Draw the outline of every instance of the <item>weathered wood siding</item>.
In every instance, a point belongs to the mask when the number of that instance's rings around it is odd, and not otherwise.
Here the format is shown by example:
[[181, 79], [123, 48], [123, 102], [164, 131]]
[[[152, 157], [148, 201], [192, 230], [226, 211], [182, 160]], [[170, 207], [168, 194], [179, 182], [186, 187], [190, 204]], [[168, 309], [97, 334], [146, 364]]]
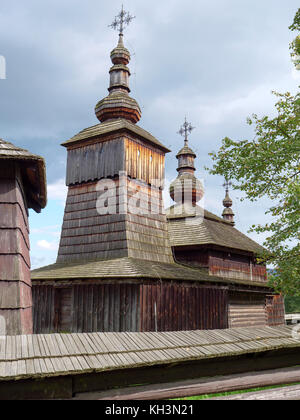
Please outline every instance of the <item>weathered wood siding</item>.
[[266, 297], [267, 325], [272, 326], [285, 325], [285, 314], [284, 299], [282, 295], [271, 295]]
[[[141, 182], [124, 177], [125, 188], [119, 188], [120, 182], [118, 178], [109, 181], [108, 190], [112, 195], [112, 201], [108, 202], [113, 206], [109, 212], [115, 214], [106, 214], [108, 201], [100, 200], [103, 192], [99, 190], [98, 182], [93, 182], [69, 187], [60, 244], [57, 262], [64, 262], [93, 259], [97, 258], [101, 259], [120, 258], [125, 256], [163, 262], [173, 262], [173, 258], [167, 228], [166, 217], [163, 213], [162, 194], [160, 189], [151, 187]], [[128, 201], [128, 207], [123, 205]]]
[[161, 151], [153, 149], [155, 148], [138, 141], [126, 137], [125, 144], [125, 170], [129, 177], [143, 181], [147, 184], [161, 187], [161, 183], [164, 181], [165, 173], [165, 156]]
[[58, 331], [55, 327], [57, 321], [57, 317], [58, 309], [55, 305], [55, 288], [52, 286], [48, 286], [32, 286], [33, 308], [33, 330], [35, 334], [40, 333], [47, 334]]
[[34, 330], [35, 334], [44, 333], [67, 332], [103, 332], [138, 331], [140, 301], [139, 296], [140, 290], [138, 285], [132, 284], [126, 284], [115, 283], [111, 284], [95, 284], [54, 287], [50, 286], [33, 286], [34, 312]]
[[4, 318], [5, 322], [5, 331], [0, 332], [10, 335], [21, 334], [32, 334], [32, 303], [30, 270], [28, 213], [26, 201], [23, 189], [23, 185], [19, 167], [17, 163], [12, 162], [6, 163], [1, 162], [0, 171], [0, 316]]
[[194, 267], [201, 268], [208, 268], [209, 266], [209, 251], [205, 249], [198, 250], [181, 248], [179, 247], [174, 247], [174, 251], [175, 257], [177, 262], [182, 263], [184, 263]]
[[205, 287], [175, 283], [160, 282], [149, 284], [137, 284], [123, 283], [75, 285], [54, 287], [50, 286], [33, 286], [34, 312], [34, 333], [73, 332], [107, 332], [138, 331], [142, 332], [153, 331], [179, 331], [203, 329], [223, 329], [228, 327], [227, 304], [227, 290], [220, 287]]
[[125, 159], [124, 138], [120, 138], [109, 141], [86, 145], [83, 147], [71, 149], [68, 150], [67, 167], [66, 185], [72, 185], [84, 182], [87, 182], [104, 178], [113, 177], [119, 174], [120, 171], [124, 171]]
[[265, 295], [252, 294], [248, 292], [249, 293], [231, 293], [229, 297], [228, 315], [229, 325], [230, 328], [242, 327], [261, 326], [267, 326], [267, 319], [265, 299]]
[[163, 152], [147, 144], [140, 140], [127, 137], [121, 137], [117, 138], [108, 138], [105, 142], [96, 140], [92, 143], [73, 146], [68, 149], [66, 185], [74, 185], [79, 183], [88, 182], [105, 178], [112, 178], [125, 171], [130, 178], [143, 181], [147, 184], [154, 185], [160, 187], [161, 183], [164, 179], [164, 167], [165, 157]]
[[227, 328], [227, 290], [219, 288], [184, 285], [184, 284], [157, 283], [155, 284], [141, 285], [141, 310], [140, 331], [144, 332], [151, 331], [179, 331], [205, 329], [222, 329]]
[[250, 282], [256, 282], [267, 283], [267, 276], [266, 267], [262, 265], [255, 264], [252, 257], [227, 252], [217, 251], [210, 251], [209, 266], [210, 274], [227, 278], [232, 278], [237, 279], [246, 280]]

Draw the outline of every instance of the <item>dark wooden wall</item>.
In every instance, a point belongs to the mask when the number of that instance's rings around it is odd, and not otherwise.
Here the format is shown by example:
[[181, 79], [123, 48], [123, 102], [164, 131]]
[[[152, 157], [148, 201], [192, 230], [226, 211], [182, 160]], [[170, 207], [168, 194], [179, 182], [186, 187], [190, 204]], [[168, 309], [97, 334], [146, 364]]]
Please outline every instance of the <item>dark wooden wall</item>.
[[213, 249], [204, 248], [194, 249], [187, 249], [187, 247], [175, 247], [174, 250], [176, 261], [186, 263], [192, 266], [208, 268], [211, 275], [218, 276], [225, 278], [231, 278], [249, 281], [249, 285], [253, 282], [267, 283], [267, 272], [265, 266], [256, 264], [251, 255], [244, 255], [228, 251], [220, 251]]
[[209, 270], [212, 275], [218, 275], [226, 278], [237, 278], [242, 280], [246, 280], [250, 282], [260, 282], [267, 283], [267, 274], [265, 266], [256, 264], [253, 260], [253, 256], [241, 255], [236, 253], [211, 250], [209, 258]]
[[79, 285], [54, 287], [38, 285], [33, 287], [33, 295], [34, 333], [66, 332], [94, 332], [98, 331], [109, 332], [134, 331], [172, 331], [206, 329], [220, 329], [227, 328], [227, 290], [215, 287], [205, 287], [175, 283], [166, 283], [140, 284], [119, 283]]
[[139, 305], [140, 304], [139, 297], [140, 290], [139, 285], [114, 283], [115, 284], [97, 284], [66, 286], [67, 287], [39, 286], [33, 286], [33, 307], [34, 333], [73, 332], [105, 332], [138, 331]]
[[179, 331], [203, 329], [222, 329], [227, 328], [227, 290], [221, 288], [207, 287], [203, 287], [195, 285], [162, 283], [141, 285], [141, 308], [140, 331]]
[[33, 285], [33, 305], [34, 333], [70, 332], [107, 332], [138, 331], [142, 332], [153, 331], [173, 331], [205, 329], [222, 329], [233, 327], [272, 325], [284, 325], [284, 319], [283, 300], [281, 296], [268, 295], [264, 292], [255, 292], [250, 290], [240, 291], [229, 290], [227, 286], [215, 285], [207, 285], [192, 283], [152, 282], [148, 281], [142, 284], [119, 282], [112, 282], [107, 284], [91, 282], [71, 285]]
[[32, 333], [32, 304], [30, 270], [28, 212], [20, 170], [18, 164], [13, 162], [3, 163], [2, 161], [0, 169], [0, 316], [5, 319], [6, 329], [6, 334], [10, 335], [21, 334], [28, 334]]

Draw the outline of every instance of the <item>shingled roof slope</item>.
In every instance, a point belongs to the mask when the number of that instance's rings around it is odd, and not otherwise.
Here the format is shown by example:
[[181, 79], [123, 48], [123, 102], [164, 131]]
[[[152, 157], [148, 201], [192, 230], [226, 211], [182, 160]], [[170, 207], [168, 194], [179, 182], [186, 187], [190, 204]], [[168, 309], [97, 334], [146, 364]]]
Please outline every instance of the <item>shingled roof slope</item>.
[[260, 245], [235, 228], [228, 222], [209, 212], [197, 206], [193, 209], [183, 208], [181, 213], [175, 206], [167, 210], [168, 226], [171, 246], [213, 245], [239, 250], [246, 251], [257, 254], [262, 253], [265, 249]]
[[75, 143], [78, 143], [84, 140], [100, 137], [109, 134], [117, 132], [124, 130], [130, 133], [130, 132], [142, 138], [147, 141], [151, 144], [157, 146], [165, 152], [170, 152], [170, 150], [164, 146], [164, 145], [148, 132], [142, 128], [137, 125], [130, 122], [124, 119], [117, 119], [119, 120], [105, 122], [85, 129], [80, 132], [76, 135], [62, 144], [62, 145], [67, 147]]
[[[31, 271], [31, 277], [33, 281], [51, 281], [85, 279], [137, 279], [148, 279], [183, 281], [204, 282], [242, 284], [249, 284], [249, 282], [243, 280], [218, 277], [209, 275], [207, 271], [203, 269], [191, 268], [180, 264], [172, 263], [161, 263], [125, 257], [117, 259], [92, 261], [81, 263], [83, 262], [65, 264], [58, 263]], [[266, 287], [266, 283], [250, 282], [255, 286]]]
[[35, 177], [36, 181], [34, 187], [38, 187], [38, 194], [34, 194], [34, 198], [38, 203], [41, 208], [43, 208], [46, 206], [47, 198], [46, 176], [45, 161], [41, 156], [35, 155], [24, 149], [18, 147], [11, 143], [4, 140], [0, 138], [0, 159], [3, 160], [18, 161], [25, 167], [28, 163], [32, 163], [37, 170], [29, 180], [27, 181], [32, 182], [32, 178]]

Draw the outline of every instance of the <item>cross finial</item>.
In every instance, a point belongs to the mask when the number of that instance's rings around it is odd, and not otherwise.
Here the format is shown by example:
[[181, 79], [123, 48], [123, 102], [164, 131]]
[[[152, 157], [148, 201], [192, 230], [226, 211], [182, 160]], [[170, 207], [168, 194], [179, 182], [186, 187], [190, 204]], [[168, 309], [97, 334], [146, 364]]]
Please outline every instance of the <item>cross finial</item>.
[[188, 124], [187, 120], [185, 116], [185, 121], [183, 125], [181, 127], [178, 133], [179, 134], [185, 138], [185, 145], [189, 144], [188, 143], [188, 135], [193, 131], [195, 127], [191, 127], [193, 126], [189, 123]]
[[120, 13], [116, 16], [114, 22], [110, 25], [108, 26], [116, 30], [119, 30], [120, 35], [123, 35], [124, 28], [129, 25], [131, 21], [135, 18], [135, 16], [131, 16], [129, 12], [125, 12], [124, 9], [123, 5], [122, 4], [122, 9]]
[[229, 193], [229, 189], [232, 185], [231, 181], [227, 179], [225, 179], [225, 184], [224, 182], [223, 186], [226, 190], [227, 195]]

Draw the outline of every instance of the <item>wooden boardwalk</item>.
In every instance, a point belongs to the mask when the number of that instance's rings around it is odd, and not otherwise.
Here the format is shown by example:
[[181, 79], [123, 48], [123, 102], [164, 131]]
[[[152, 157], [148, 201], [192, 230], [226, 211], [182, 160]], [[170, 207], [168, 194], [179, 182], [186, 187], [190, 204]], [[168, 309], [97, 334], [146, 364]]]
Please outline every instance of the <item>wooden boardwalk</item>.
[[124, 369], [144, 367], [226, 357], [234, 357], [250, 353], [257, 353], [281, 349], [295, 349], [300, 348], [300, 337], [293, 337], [291, 327], [284, 326], [280, 327], [240, 328], [225, 330], [150, 333], [104, 333], [58, 334], [0, 337], [0, 382], [5, 381], [87, 374]]

